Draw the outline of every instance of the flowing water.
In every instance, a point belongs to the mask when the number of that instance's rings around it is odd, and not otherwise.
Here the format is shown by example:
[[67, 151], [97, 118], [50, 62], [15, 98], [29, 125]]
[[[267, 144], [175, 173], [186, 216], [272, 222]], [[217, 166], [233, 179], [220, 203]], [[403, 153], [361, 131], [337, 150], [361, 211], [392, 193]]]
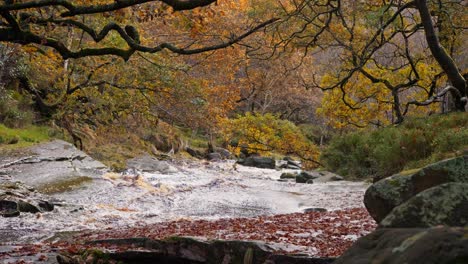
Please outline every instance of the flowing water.
[[49, 237], [57, 232], [126, 227], [180, 219], [211, 219], [249, 217], [300, 212], [307, 208], [324, 208], [328, 210], [362, 207], [362, 199], [368, 184], [360, 182], [351, 182], [345, 181], [315, 184], [297, 184], [293, 182], [278, 182], [281, 173], [292, 170], [281, 170], [261, 169], [241, 166], [233, 167], [234, 161], [206, 162], [180, 161], [171, 163], [171, 170], [167, 173], [144, 173], [138, 176], [131, 174], [127, 175], [110, 173], [85, 181], [77, 187], [69, 189], [62, 189], [58, 192], [51, 191], [49, 195], [58, 204], [52, 212], [37, 214], [22, 213], [19, 217], [11, 218], [0, 217], [0, 242], [34, 242]]

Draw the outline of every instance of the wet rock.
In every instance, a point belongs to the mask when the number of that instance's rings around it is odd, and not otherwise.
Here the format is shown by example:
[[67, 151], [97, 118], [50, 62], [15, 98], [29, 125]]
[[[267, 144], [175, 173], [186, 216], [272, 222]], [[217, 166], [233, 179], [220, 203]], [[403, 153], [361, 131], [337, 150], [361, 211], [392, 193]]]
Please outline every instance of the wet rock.
[[244, 166], [254, 167], [261, 168], [271, 169], [275, 169], [276, 165], [276, 161], [272, 158], [256, 156], [251, 156], [244, 159], [239, 160], [237, 163]]
[[468, 155], [446, 160], [429, 165], [421, 169], [401, 173], [379, 181], [371, 186], [365, 193], [364, 202], [367, 209], [372, 217], [378, 222], [382, 221], [395, 207], [403, 203], [417, 194], [427, 189], [444, 183], [453, 182], [468, 183]]
[[[42, 212], [47, 211], [52, 211], [54, 206], [46, 200], [48, 197], [37, 192], [33, 189], [19, 182], [8, 182], [0, 185], [0, 198], [6, 202], [11, 204], [15, 204], [15, 210], [19, 212], [34, 213]], [[14, 213], [15, 216], [19, 213]]]
[[384, 218], [380, 224], [381, 227], [428, 227], [441, 225], [452, 226], [468, 226], [468, 184], [458, 183], [446, 183], [423, 191], [402, 204], [396, 207]]
[[41, 210], [46, 212], [51, 211], [55, 210], [54, 209], [54, 204], [51, 203], [47, 201], [40, 201], [39, 200], [38, 205], [41, 209]]
[[309, 180], [313, 180], [320, 177], [310, 172], [302, 171], [297, 175], [296, 179], [296, 183], [307, 183]]
[[17, 203], [12, 201], [4, 200], [0, 200], [0, 215], [4, 217], [15, 217], [20, 215], [20, 213], [18, 209]]
[[170, 166], [168, 162], [166, 161], [161, 161], [149, 155], [145, 155], [143, 156], [134, 158], [127, 161], [127, 167], [131, 169], [134, 169], [145, 172], [157, 172], [161, 173], [166, 174], [172, 173], [177, 171], [174, 167]]
[[303, 213], [314, 212], [327, 212], [327, 209], [323, 208], [307, 208], [303, 210], [305, 212]]
[[[277, 263], [306, 264], [325, 264], [332, 263], [334, 259], [326, 258], [314, 258], [305, 256], [283, 255], [274, 254], [276, 248], [260, 242], [240, 241], [217, 241], [219, 240], [206, 241], [188, 237], [172, 237], [164, 240], [154, 240], [143, 238], [120, 239], [93, 241], [89, 244], [120, 245], [129, 245], [146, 249], [138, 251], [132, 250], [115, 253], [107, 253], [101, 254], [101, 258], [129, 263], [204, 263], [208, 264], [229, 263], [268, 263], [273, 264]], [[63, 263], [74, 263], [72, 262], [60, 262]]]
[[378, 229], [370, 234], [357, 240], [355, 244], [334, 262], [334, 264], [366, 264], [371, 263], [400, 264], [404, 263], [419, 264], [445, 264], [468, 263], [468, 229], [466, 228], [444, 227], [439, 227], [435, 228], [424, 229], [416, 228], [384, 228]]
[[37, 213], [41, 211], [35, 206], [27, 202], [23, 201], [18, 201], [17, 204], [18, 211], [22, 212], [33, 213]]
[[280, 179], [294, 179], [296, 178], [298, 174], [296, 173], [291, 173], [285, 172], [280, 175]]

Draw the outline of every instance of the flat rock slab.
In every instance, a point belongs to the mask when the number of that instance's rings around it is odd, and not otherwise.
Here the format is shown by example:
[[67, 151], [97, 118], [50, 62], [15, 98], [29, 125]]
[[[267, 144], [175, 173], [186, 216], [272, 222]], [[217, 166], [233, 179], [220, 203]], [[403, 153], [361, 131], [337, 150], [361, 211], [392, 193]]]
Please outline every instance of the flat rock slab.
[[37, 145], [29, 149], [31, 155], [26, 157], [0, 164], [0, 171], [4, 174], [9, 175], [13, 180], [23, 182], [37, 189], [46, 188], [56, 184], [63, 185], [71, 185], [77, 183], [82, 183], [85, 177], [90, 179], [100, 177], [106, 169], [106, 166], [100, 162], [93, 159], [85, 153], [77, 149], [70, 143], [60, 140], [55, 140], [49, 142]]

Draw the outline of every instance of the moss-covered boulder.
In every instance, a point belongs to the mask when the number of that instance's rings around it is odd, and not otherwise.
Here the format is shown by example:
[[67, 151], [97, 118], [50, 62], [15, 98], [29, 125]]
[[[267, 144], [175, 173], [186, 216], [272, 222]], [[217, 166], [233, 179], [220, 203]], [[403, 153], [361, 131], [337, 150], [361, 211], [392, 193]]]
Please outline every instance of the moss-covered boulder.
[[468, 155], [463, 156], [438, 162], [427, 166], [422, 169], [401, 173], [379, 181], [371, 186], [365, 193], [364, 202], [366, 207], [370, 214], [377, 222], [381, 222], [396, 206], [400, 205], [422, 191], [441, 184], [451, 182], [468, 183]]
[[381, 228], [364, 237], [360, 238], [356, 243], [332, 264], [385, 264], [457, 264], [468, 263], [468, 228], [446, 227], [438, 227], [436, 228], [423, 229], [417, 228]]
[[468, 226], [468, 183], [446, 183], [426, 190], [418, 194], [402, 204], [394, 208], [386, 218], [384, 218], [380, 224], [381, 227], [399, 227], [403, 228], [414, 227], [428, 227], [440, 225], [453, 226]]

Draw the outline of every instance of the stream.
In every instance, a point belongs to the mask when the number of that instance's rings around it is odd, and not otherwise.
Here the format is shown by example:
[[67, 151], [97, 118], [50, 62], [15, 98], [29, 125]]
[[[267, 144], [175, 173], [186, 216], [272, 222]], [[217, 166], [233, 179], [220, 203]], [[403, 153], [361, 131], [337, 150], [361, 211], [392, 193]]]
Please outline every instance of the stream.
[[11, 218], [0, 217], [0, 229], [3, 234], [0, 242], [33, 242], [46, 238], [59, 231], [70, 231], [115, 228], [183, 219], [200, 219], [213, 220], [225, 218], [253, 217], [263, 215], [271, 215], [301, 212], [308, 208], [324, 208], [328, 210], [363, 207], [362, 198], [368, 184], [360, 182], [350, 182], [346, 181], [312, 184], [297, 184], [293, 182], [282, 182], [278, 181], [282, 172], [293, 170], [262, 169], [240, 166], [233, 167], [234, 160], [213, 162], [183, 161], [171, 163], [169, 172], [161, 173], [143, 173], [139, 176], [111, 173], [107, 173], [77, 186], [71, 190], [48, 194], [56, 204], [54, 211], [37, 214], [22, 213], [19, 217]]

